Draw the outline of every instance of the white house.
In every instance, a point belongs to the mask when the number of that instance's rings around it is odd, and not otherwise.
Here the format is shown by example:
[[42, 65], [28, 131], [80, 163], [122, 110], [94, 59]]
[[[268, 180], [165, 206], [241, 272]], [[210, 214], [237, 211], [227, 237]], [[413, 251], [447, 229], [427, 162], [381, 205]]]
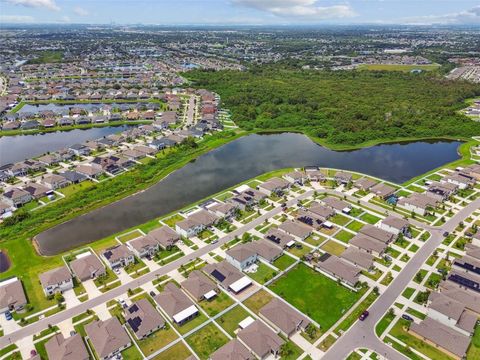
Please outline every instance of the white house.
[[61, 266], [63, 267], [56, 268], [41, 274], [40, 275], [40, 280], [43, 289], [46, 296], [50, 296], [56, 293], [62, 293], [73, 288], [73, 281], [72, 276], [70, 272], [66, 266]]
[[230, 249], [225, 252], [227, 261], [238, 269], [242, 271], [250, 266], [255, 263], [258, 259], [258, 254], [249, 243], [245, 244], [238, 245]]

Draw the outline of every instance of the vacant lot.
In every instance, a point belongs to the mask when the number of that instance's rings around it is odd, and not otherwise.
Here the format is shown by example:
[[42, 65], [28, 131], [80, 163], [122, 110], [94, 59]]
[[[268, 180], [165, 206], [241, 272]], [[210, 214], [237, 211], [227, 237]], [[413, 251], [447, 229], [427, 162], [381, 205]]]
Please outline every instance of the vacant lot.
[[226, 343], [228, 342], [228, 338], [225, 334], [221, 332], [219, 328], [212, 323], [204, 327], [188, 337], [187, 337], [186, 341], [192, 348], [197, 355], [202, 359], [208, 359], [209, 355], [217, 350]]
[[309, 316], [321, 325], [323, 332], [331, 327], [342, 315], [346, 311], [359, 299], [360, 295], [343, 287], [332, 280], [310, 268], [305, 265], [300, 264], [271, 285], [271, 289], [298, 309]]

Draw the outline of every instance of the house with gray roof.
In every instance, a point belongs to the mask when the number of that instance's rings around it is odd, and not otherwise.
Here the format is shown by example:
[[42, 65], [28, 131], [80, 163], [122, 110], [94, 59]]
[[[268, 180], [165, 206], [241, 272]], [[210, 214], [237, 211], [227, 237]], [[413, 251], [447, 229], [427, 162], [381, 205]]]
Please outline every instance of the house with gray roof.
[[218, 289], [216, 284], [209, 278], [205, 274], [198, 270], [194, 270], [189, 274], [187, 279], [180, 284], [187, 293], [198, 301], [205, 300], [210, 300], [216, 296]]
[[225, 289], [232, 290], [236, 295], [242, 291], [248, 287], [253, 283], [250, 278], [246, 276], [235, 267], [226, 261], [222, 261], [214, 264], [209, 264], [205, 266], [202, 270], [216, 281]]
[[149, 301], [144, 298], [135, 302], [124, 310], [125, 320], [135, 335], [138, 340], [144, 339], [154, 332], [164, 327], [165, 325], [165, 320]]
[[395, 236], [395, 235], [390, 232], [381, 229], [372, 225], [368, 224], [364, 225], [359, 231], [359, 233], [377, 240], [387, 244], [394, 240]]
[[165, 225], [159, 228], [153, 230], [148, 233], [148, 235], [156, 240], [160, 245], [164, 249], [170, 249], [181, 237], [179, 234], [169, 227]]
[[365, 235], [358, 233], [349, 241], [350, 245], [375, 256], [381, 256], [387, 248], [388, 246], [387, 244]]
[[75, 334], [67, 338], [66, 339], [62, 333], [57, 333], [48, 340], [45, 344], [45, 349], [49, 360], [90, 360], [90, 355], [82, 338], [81, 334]]
[[[295, 243], [295, 238], [284, 231], [282, 231], [276, 228], [270, 228], [264, 236], [265, 239], [270, 241], [279, 246], [280, 248], [285, 249], [285, 248], [293, 246]], [[289, 229], [287, 226], [287, 230]]]
[[250, 352], [238, 339], [234, 338], [214, 352], [214, 353], [210, 355], [210, 360], [252, 360], [256, 359], [254, 355], [250, 353]]
[[124, 267], [134, 263], [135, 259], [133, 252], [124, 244], [120, 244], [106, 249], [102, 254], [111, 269], [114, 269], [120, 267]]
[[271, 263], [278, 258], [283, 254], [283, 250], [272, 242], [265, 239], [261, 239], [250, 243], [252, 248], [254, 252], [256, 252], [258, 256]]
[[171, 320], [180, 325], [192, 319], [198, 315], [198, 309], [185, 293], [172, 282], [168, 282], [165, 286], [162, 292], [156, 295], [154, 299], [161, 308]]
[[136, 255], [141, 258], [146, 257], [151, 257], [155, 255], [160, 249], [160, 244], [154, 237], [147, 234], [147, 235], [139, 237], [135, 239], [128, 241], [128, 245], [131, 247]]
[[26, 297], [21, 281], [16, 277], [6, 279], [0, 282], [0, 313], [3, 313], [7, 311], [22, 311], [27, 303]]
[[387, 231], [396, 235], [399, 235], [400, 233], [405, 234], [408, 232], [409, 225], [410, 225], [408, 221], [399, 217], [390, 215], [391, 216], [388, 216], [379, 223], [379, 228], [383, 230]]
[[241, 342], [260, 359], [264, 359], [271, 355], [278, 356], [281, 347], [285, 342], [284, 340], [260, 320], [255, 320], [254, 322], [238, 332], [237, 337], [240, 342]]
[[299, 331], [304, 329], [311, 323], [309, 319], [277, 297], [274, 297], [270, 302], [265, 305], [259, 310], [259, 314], [268, 324], [277, 329], [285, 336], [290, 337]]
[[369, 189], [370, 192], [383, 199], [387, 199], [395, 193], [396, 189], [393, 187], [384, 183], [380, 183], [373, 186]]
[[242, 271], [247, 268], [256, 263], [258, 259], [256, 251], [253, 248], [249, 242], [245, 244], [240, 244], [231, 248], [225, 252], [227, 261], [238, 269]]
[[329, 254], [325, 252], [315, 263], [315, 267], [325, 274], [340, 280], [343, 283], [354, 289], [359, 280], [359, 276], [361, 272], [359, 268], [340, 258], [334, 255]]
[[99, 320], [90, 323], [85, 326], [85, 331], [89, 339], [92, 344], [96, 354], [99, 359], [104, 360], [112, 358], [112, 357], [131, 346], [131, 340], [126, 331], [122, 326], [117, 317], [112, 317], [105, 321]]
[[289, 220], [288, 220], [284, 222], [277, 228], [279, 229], [286, 233], [290, 235], [298, 238], [301, 240], [305, 240], [312, 232], [312, 228], [304, 224], [295, 221]]
[[70, 262], [70, 267], [73, 273], [80, 281], [84, 281], [106, 275], [105, 267], [98, 257], [95, 254], [89, 253], [79, 255], [74, 261]]
[[349, 246], [339, 257], [347, 261], [355, 266], [359, 267], [364, 270], [369, 271], [373, 267], [374, 259], [375, 257], [371, 254], [365, 252], [356, 248], [353, 246]]
[[73, 281], [72, 276], [70, 272], [66, 266], [62, 266], [43, 273], [39, 276], [42, 287], [46, 296], [50, 296], [56, 293], [62, 293], [73, 288]]

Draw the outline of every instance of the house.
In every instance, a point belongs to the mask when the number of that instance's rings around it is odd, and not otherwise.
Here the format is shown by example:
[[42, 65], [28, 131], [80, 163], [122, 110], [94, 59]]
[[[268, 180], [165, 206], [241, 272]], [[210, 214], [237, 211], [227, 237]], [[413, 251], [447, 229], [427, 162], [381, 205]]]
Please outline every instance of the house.
[[89, 155], [91, 151], [90, 148], [82, 144], [77, 144], [79, 143], [75, 144], [74, 144], [68, 148], [68, 150], [77, 156], [87, 156]]
[[458, 173], [453, 173], [455, 174], [448, 175], [444, 177], [440, 180], [440, 182], [445, 183], [450, 183], [456, 185], [460, 189], [466, 189], [471, 187], [474, 186], [476, 181], [474, 177], [466, 176], [466, 174]]
[[346, 202], [337, 198], [330, 196], [328, 196], [321, 200], [325, 205], [337, 211], [348, 213], [351, 211], [351, 206]]
[[56, 154], [47, 154], [38, 158], [38, 160], [39, 162], [48, 166], [53, 166], [57, 164], [61, 161], [61, 158]]
[[277, 177], [273, 177], [267, 181], [257, 186], [257, 189], [262, 192], [268, 196], [273, 195], [271, 194], [281, 195], [285, 189], [289, 188], [291, 184], [287, 181], [283, 179]]
[[388, 244], [394, 240], [395, 236], [395, 235], [390, 232], [381, 229], [372, 225], [368, 224], [367, 224], [359, 230], [359, 234], [364, 234], [362, 235], [368, 236], [374, 239], [382, 242]]
[[104, 251], [102, 255], [106, 259], [109, 266], [112, 269], [120, 267], [124, 267], [134, 263], [135, 261], [133, 252], [129, 250], [127, 246], [123, 244], [121, 244], [109, 248]]
[[192, 219], [188, 218], [185, 219], [180, 221], [175, 224], [175, 228], [176, 232], [180, 234], [180, 235], [188, 238], [196, 235], [205, 229], [204, 225]]
[[340, 171], [335, 174], [334, 179], [337, 183], [343, 184], [347, 184], [351, 182], [353, 177], [352, 178], [352, 174], [342, 171]]
[[87, 180], [87, 177], [84, 175], [78, 172], [74, 171], [65, 171], [65, 172], [58, 174], [63, 177], [68, 181], [73, 184], [77, 184], [86, 180]]
[[25, 185], [24, 190], [30, 194], [34, 199], [39, 199], [48, 195], [52, 194], [53, 192], [52, 190], [45, 186], [37, 183], [32, 182]]
[[155, 139], [151, 141], [148, 145], [149, 147], [158, 151], [169, 147], [172, 147], [178, 143], [172, 139], [171, 139], [164, 137], [163, 138]]
[[131, 341], [126, 331], [121, 324], [117, 317], [113, 317], [104, 321], [98, 320], [85, 325], [85, 331], [94, 349], [97, 356], [100, 360], [104, 360], [112, 358], [112, 357], [131, 346]]
[[448, 182], [441, 182], [433, 181], [428, 187], [428, 191], [441, 196], [443, 200], [447, 199], [457, 191], [458, 187], [456, 184]]
[[265, 239], [260, 240], [250, 243], [252, 250], [257, 253], [258, 256], [262, 258], [266, 261], [271, 263], [278, 258], [283, 254], [283, 249], [278, 246], [274, 245], [272, 242]]
[[21, 281], [16, 277], [11, 277], [13, 278], [6, 279], [0, 282], [0, 313], [4, 313], [7, 311], [22, 311], [27, 303], [26, 297]]
[[359, 280], [359, 276], [361, 272], [359, 268], [340, 258], [334, 255], [328, 253], [324, 253], [318, 260], [315, 265], [320, 271], [331, 277], [338, 279], [343, 283], [353, 288], [355, 287]]
[[322, 182], [326, 180], [326, 177], [324, 173], [322, 172], [317, 168], [310, 168], [306, 167], [305, 170], [306, 175], [308, 179], [308, 180], [316, 182]]
[[217, 294], [217, 288], [216, 284], [212, 281], [204, 274], [198, 270], [194, 270], [189, 274], [187, 279], [181, 283], [181, 285], [187, 293], [198, 301], [205, 300], [210, 300], [214, 298]]
[[467, 336], [473, 336], [474, 331], [477, 320], [477, 315], [467, 309], [465, 305], [439, 292], [432, 292], [429, 297], [428, 302], [428, 310], [427, 315], [431, 318]]
[[290, 337], [299, 331], [304, 329], [311, 323], [310, 320], [293, 308], [275, 296], [271, 301], [262, 307], [259, 311], [259, 315], [271, 326], [279, 330], [285, 337]]
[[42, 287], [46, 296], [50, 296], [56, 293], [62, 293], [73, 288], [73, 281], [72, 276], [70, 272], [66, 266], [62, 266], [43, 273], [39, 276]]
[[421, 340], [445, 353], [455, 359], [464, 359], [471, 340], [468, 336], [467, 336], [427, 316], [424, 320], [419, 323], [412, 322], [408, 331], [408, 332]]
[[400, 218], [396, 216], [390, 216], [392, 215], [388, 216], [379, 223], [379, 228], [385, 231], [387, 231], [395, 235], [403, 234], [406, 235], [408, 234], [410, 224], [407, 220]]
[[227, 261], [238, 269], [242, 271], [251, 266], [251, 265], [256, 263], [258, 259], [257, 254], [250, 245], [249, 243], [245, 244], [241, 244], [234, 247], [230, 249], [225, 252]]
[[296, 220], [300, 223], [305, 224], [315, 229], [318, 229], [322, 227], [324, 222], [324, 218], [314, 213], [300, 209], [297, 213]]
[[164, 327], [165, 327], [165, 321], [161, 315], [147, 299], [143, 298], [135, 302], [124, 311], [126, 324], [128, 324], [138, 340], [144, 339], [154, 332]]
[[6, 202], [10, 205], [18, 208], [25, 204], [29, 202], [33, 199], [30, 193], [22, 189], [18, 188], [14, 187], [16, 188], [11, 188], [6, 190], [3, 194], [3, 196]]
[[238, 339], [234, 338], [214, 352], [214, 353], [210, 355], [210, 360], [255, 360], [255, 356], [252, 354], [250, 352]]
[[295, 238], [284, 231], [274, 228], [270, 228], [265, 235], [265, 239], [270, 241], [277, 245], [282, 249], [284, 249], [288, 247], [292, 247], [295, 243]]
[[57, 333], [49, 339], [45, 344], [45, 349], [49, 360], [90, 360], [90, 355], [82, 338], [81, 334], [75, 334], [67, 338], [66, 339], [62, 333]]
[[439, 204], [439, 200], [431, 196], [428, 196], [425, 194], [414, 193], [405, 198], [401, 198], [398, 202], [398, 205], [403, 207], [408, 210], [420, 215], [423, 216], [427, 213], [427, 209], [434, 208]]
[[278, 356], [281, 346], [286, 342], [260, 320], [255, 320], [255, 321], [237, 333], [237, 338], [260, 359], [264, 359], [272, 355]]
[[237, 294], [239, 293], [251, 285], [252, 285], [251, 279], [243, 274], [235, 267], [226, 261], [223, 261], [218, 263], [206, 265], [203, 269], [204, 272], [210, 276], [220, 284], [223, 288], [231, 290], [233, 293]]
[[243, 210], [248, 207], [251, 207], [268, 196], [264, 193], [246, 186], [244, 189], [242, 186], [242, 191], [238, 192], [238, 195], [232, 197], [229, 201]]
[[462, 288], [458, 287], [456, 284], [449, 281], [444, 281], [440, 283], [438, 290], [444, 295], [464, 305], [466, 309], [470, 310], [478, 316], [480, 316], [480, 293]]
[[395, 193], [396, 189], [393, 187], [383, 183], [380, 183], [375, 185], [370, 188], [370, 192], [383, 199], [387, 199]]
[[104, 172], [103, 168], [99, 165], [95, 164], [79, 164], [75, 169], [75, 171], [86, 176], [87, 177], [91, 179], [96, 179]]
[[360, 234], [356, 234], [350, 241], [349, 244], [367, 253], [378, 257], [382, 255], [389, 245], [385, 243], [364, 235]]
[[288, 220], [284, 222], [278, 227], [281, 231], [298, 238], [301, 240], [305, 240], [312, 232], [312, 228], [304, 224], [290, 220]]
[[174, 246], [177, 241], [181, 238], [179, 234], [169, 227], [165, 225], [157, 229], [155, 229], [149, 232], [148, 235], [156, 240], [163, 249], [169, 249]]
[[106, 271], [104, 265], [96, 255], [89, 252], [87, 252], [79, 255], [70, 263], [70, 267], [73, 273], [80, 281], [84, 281], [106, 275]]
[[325, 206], [322, 205], [314, 201], [308, 209], [309, 212], [316, 215], [324, 222], [336, 214], [336, 213], [332, 208]]
[[158, 241], [153, 237], [149, 235], [145, 235], [147, 236], [142, 236], [138, 238], [128, 241], [128, 244], [133, 250], [136, 255], [141, 258], [146, 257], [153, 257], [160, 249], [160, 245]]
[[48, 174], [43, 177], [41, 181], [45, 186], [51, 190], [55, 190], [66, 187], [66, 186], [70, 185], [70, 181], [64, 177], [60, 175], [54, 174]]
[[293, 184], [296, 184], [303, 185], [307, 178], [306, 174], [300, 171], [294, 171], [284, 175], [284, 178], [288, 181]]
[[169, 281], [165, 286], [163, 291], [154, 297], [154, 299], [161, 308], [168, 316], [171, 320], [180, 325], [185, 323], [192, 319], [198, 315], [198, 310], [194, 304], [184, 292], [173, 283]]
[[226, 219], [230, 219], [235, 216], [236, 213], [238, 209], [238, 205], [231, 203], [217, 203], [217, 202], [207, 208], [210, 211], [220, 218]]
[[355, 266], [367, 271], [369, 271], [373, 266], [374, 261], [375, 257], [371, 254], [367, 253], [356, 248], [354, 246], [350, 246], [344, 251], [342, 253], [339, 257], [347, 261]]
[[7, 173], [12, 176], [25, 176], [28, 174], [29, 168], [25, 163], [16, 163], [8, 169], [7, 168]]
[[377, 184], [377, 182], [369, 178], [364, 177], [359, 179], [354, 182], [354, 186], [359, 189], [364, 191], [368, 191], [371, 188]]

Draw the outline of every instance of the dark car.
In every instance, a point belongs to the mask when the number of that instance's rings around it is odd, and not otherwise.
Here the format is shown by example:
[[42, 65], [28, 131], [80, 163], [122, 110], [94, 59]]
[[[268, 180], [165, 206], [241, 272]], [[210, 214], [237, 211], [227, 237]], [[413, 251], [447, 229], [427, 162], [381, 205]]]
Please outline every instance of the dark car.
[[413, 318], [406, 314], [403, 314], [402, 317], [403, 319], [409, 321], [413, 321]]
[[369, 313], [366, 309], [359, 317], [360, 322], [361, 321], [364, 321], [369, 315]]
[[449, 232], [445, 231], [443, 234], [444, 237], [447, 237], [449, 234]]
[[7, 321], [10, 321], [12, 318], [12, 313], [11, 315], [10, 311], [6, 311], [8, 312], [5, 312], [5, 317]]
[[150, 291], [150, 295], [153, 297], [157, 296], [156, 295], [154, 291]]

